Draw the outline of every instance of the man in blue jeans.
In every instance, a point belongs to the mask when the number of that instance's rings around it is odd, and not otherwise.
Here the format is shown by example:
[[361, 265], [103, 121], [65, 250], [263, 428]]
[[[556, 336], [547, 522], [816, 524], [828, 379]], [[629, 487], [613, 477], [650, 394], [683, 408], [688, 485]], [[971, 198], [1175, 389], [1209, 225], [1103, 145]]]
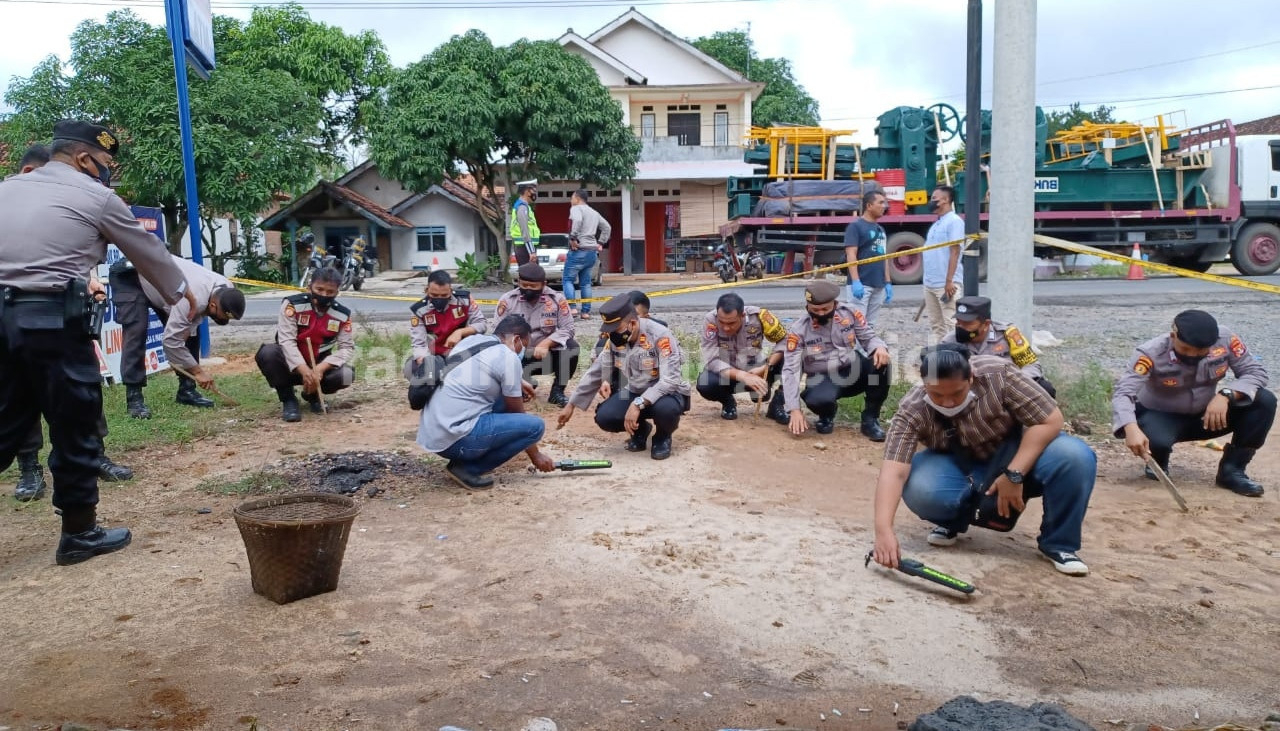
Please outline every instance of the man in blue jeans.
[[602, 216], [588, 205], [589, 192], [583, 188], [571, 195], [570, 224], [570, 251], [566, 259], [562, 279], [564, 295], [570, 302], [574, 316], [590, 320], [590, 302], [582, 302], [580, 307], [572, 302], [579, 296], [586, 300], [592, 297], [591, 281], [600, 250], [607, 242], [611, 234], [611, 226]]
[[[1043, 497], [1044, 504], [1038, 544], [1041, 553], [1061, 574], [1087, 576], [1088, 567], [1075, 553], [1080, 548], [1082, 524], [1096, 476], [1096, 455], [1082, 440], [1062, 433], [1063, 417], [1054, 400], [1012, 363], [993, 356], [971, 356], [965, 346], [953, 343], [926, 348], [921, 357], [920, 373], [923, 381], [903, 398], [888, 431], [885, 455], [877, 483], [874, 508], [875, 560], [884, 566], [897, 567], [901, 554], [892, 523], [900, 500], [915, 514], [937, 526], [927, 537], [932, 546], [950, 546], [972, 523], [1006, 531], [1012, 528], [1028, 497]], [[927, 447], [916, 455], [918, 441]]]
[[516, 315], [509, 315], [500, 322], [491, 335], [472, 335], [459, 342], [453, 352], [473, 351], [471, 356], [450, 370], [422, 412], [417, 441], [425, 449], [448, 459], [447, 474], [464, 488], [471, 490], [490, 489], [495, 481], [488, 474], [523, 450], [538, 470], [548, 472], [554, 470], [554, 461], [537, 448], [545, 428], [543, 418], [524, 412], [524, 402], [533, 397], [533, 387], [524, 381], [520, 354], [530, 344], [531, 330], [528, 322]]

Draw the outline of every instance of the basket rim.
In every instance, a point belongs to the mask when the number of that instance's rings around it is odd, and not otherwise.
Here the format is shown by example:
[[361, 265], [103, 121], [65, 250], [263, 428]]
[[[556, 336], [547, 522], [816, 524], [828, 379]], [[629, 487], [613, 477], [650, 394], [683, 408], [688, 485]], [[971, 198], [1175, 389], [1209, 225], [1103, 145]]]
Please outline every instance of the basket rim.
[[[360, 505], [350, 497], [337, 494], [311, 491], [264, 497], [242, 502], [233, 509], [233, 515], [236, 521], [267, 526], [283, 526], [320, 525], [350, 521], [360, 513]], [[317, 502], [341, 505], [344, 509], [334, 514], [320, 519], [269, 519], [251, 515], [249, 511], [301, 502]]]

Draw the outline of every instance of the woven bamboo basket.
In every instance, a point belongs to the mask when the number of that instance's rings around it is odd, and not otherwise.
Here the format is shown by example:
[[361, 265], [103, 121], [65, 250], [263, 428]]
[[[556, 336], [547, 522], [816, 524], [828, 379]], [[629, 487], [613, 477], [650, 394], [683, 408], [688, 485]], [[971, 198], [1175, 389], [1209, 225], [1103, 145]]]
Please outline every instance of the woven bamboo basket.
[[336, 590], [350, 529], [359, 509], [352, 498], [328, 493], [299, 493], [247, 501], [234, 509], [234, 516], [246, 548], [254, 591], [280, 605], [319, 594]]

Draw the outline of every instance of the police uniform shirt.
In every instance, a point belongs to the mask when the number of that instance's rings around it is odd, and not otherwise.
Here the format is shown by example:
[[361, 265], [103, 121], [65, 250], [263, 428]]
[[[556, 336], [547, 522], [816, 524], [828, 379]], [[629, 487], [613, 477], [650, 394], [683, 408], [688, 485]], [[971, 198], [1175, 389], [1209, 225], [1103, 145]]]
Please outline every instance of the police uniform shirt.
[[562, 294], [544, 286], [541, 296], [533, 302], [526, 301], [520, 295], [519, 289], [510, 290], [500, 298], [496, 310], [496, 320], [500, 321], [508, 314], [515, 314], [520, 316], [530, 324], [532, 330], [530, 348], [535, 347], [545, 340], [550, 339], [556, 348], [565, 346], [574, 335], [574, 321], [567, 301]]
[[765, 309], [748, 305], [744, 307], [741, 326], [733, 336], [726, 335], [720, 327], [715, 309], [706, 315], [700, 342], [700, 350], [706, 371], [719, 374], [731, 369], [748, 370], [762, 365], [765, 361], [762, 347], [765, 340], [775, 344], [785, 340], [786, 330], [777, 317]]
[[622, 346], [607, 345], [581, 379], [570, 401], [576, 408], [585, 409], [590, 407], [600, 387], [617, 367], [621, 373], [623, 386], [633, 397], [640, 395], [651, 405], [664, 395], [688, 396], [692, 391], [683, 376], [683, 355], [676, 337], [665, 327], [650, 319], [638, 318], [639, 332], [634, 343]]
[[[1029, 342], [1014, 325], [992, 321], [985, 340], [981, 342], [970, 342], [965, 344], [972, 355], [988, 355], [1003, 358], [1019, 366], [1025, 375], [1032, 379], [1043, 378], [1042, 368], [1034, 351]], [[942, 338], [941, 343], [953, 343], [957, 342], [954, 332], [949, 332]]]
[[41, 168], [0, 182], [0, 286], [9, 286], [29, 292], [59, 292], [105, 259], [108, 240], [116, 245], [155, 286], [160, 300], [171, 304], [180, 301], [186, 285], [181, 271], [176, 267], [162, 241], [145, 230], [119, 196], [96, 180], [64, 163], [53, 160]]
[[214, 290], [223, 287], [232, 287], [231, 282], [224, 276], [181, 257], [170, 255], [175, 265], [181, 270], [196, 301], [197, 309], [192, 313], [189, 302], [184, 299], [172, 305], [166, 304], [155, 286], [144, 277], [140, 277], [140, 285], [148, 301], [155, 307], [167, 313], [168, 317], [164, 327], [162, 342], [166, 359], [171, 363], [186, 370], [196, 367], [197, 363], [185, 346], [186, 339], [197, 334], [199, 325], [206, 318], [209, 301]]
[[283, 299], [278, 319], [276, 341], [280, 346], [289, 370], [293, 371], [302, 365], [309, 364], [299, 348], [298, 339], [301, 333], [312, 329], [321, 323], [325, 323], [326, 342], [314, 356], [318, 362], [323, 352], [329, 351], [324, 360], [332, 368], [340, 367], [349, 361], [355, 350], [353, 330], [348, 309], [334, 302], [323, 315], [314, 310], [308, 295], [304, 293]]
[[[412, 315], [410, 322], [410, 329], [413, 358], [418, 359], [434, 354], [434, 348], [437, 337], [428, 327], [436, 325], [435, 318], [449, 314], [458, 324], [457, 330], [466, 327], [472, 328], [476, 331], [473, 335], [486, 333], [488, 328], [487, 321], [479, 305], [470, 297], [462, 298], [452, 294], [445, 313], [438, 313], [431, 304], [429, 298], [424, 298], [410, 308]], [[453, 331], [442, 334], [446, 340]], [[465, 321], [463, 321], [461, 311], [465, 307]]]
[[860, 344], [868, 354], [888, 345], [871, 329], [862, 313], [842, 304], [837, 304], [831, 321], [825, 326], [817, 326], [807, 312], [792, 324], [786, 336], [782, 374], [784, 407], [788, 412], [800, 409], [800, 388], [801, 374], [812, 375], [833, 373], [840, 367], [857, 363], [859, 358], [856, 349]]
[[1137, 348], [1125, 373], [1115, 387], [1113, 394], [1113, 432], [1119, 437], [1127, 424], [1136, 422], [1136, 403], [1152, 410], [1183, 414], [1202, 414], [1218, 390], [1220, 382], [1230, 370], [1235, 380], [1228, 385], [1237, 395], [1237, 403], [1247, 403], [1253, 399], [1258, 390], [1268, 385], [1268, 374], [1265, 368], [1249, 351], [1241, 339], [1220, 325], [1217, 341], [1210, 347], [1208, 355], [1196, 365], [1186, 365], [1177, 359], [1170, 336], [1166, 334], [1153, 339]]

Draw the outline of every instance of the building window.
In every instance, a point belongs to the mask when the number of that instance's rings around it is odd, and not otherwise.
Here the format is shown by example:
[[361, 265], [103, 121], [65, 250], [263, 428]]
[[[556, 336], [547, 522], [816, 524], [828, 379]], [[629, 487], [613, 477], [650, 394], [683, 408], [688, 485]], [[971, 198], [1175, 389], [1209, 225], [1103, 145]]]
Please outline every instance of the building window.
[[432, 227], [422, 227], [416, 229], [417, 241], [417, 248], [418, 252], [430, 253], [431, 252], [443, 252], [447, 251], [446, 239], [446, 229], [442, 226], [434, 226]]
[[654, 107], [651, 105], [645, 105], [647, 106], [642, 106], [642, 111], [645, 112], [650, 112], [654, 111]]
[[653, 113], [643, 113], [641, 116], [641, 136], [642, 140], [654, 140], [656, 133], [656, 115]]
[[724, 146], [728, 145], [729, 128], [729, 116], [727, 111], [723, 112], [714, 112], [714, 145], [719, 146]]
[[717, 110], [727, 110], [727, 105], [725, 104], [717, 104], [715, 108]]

